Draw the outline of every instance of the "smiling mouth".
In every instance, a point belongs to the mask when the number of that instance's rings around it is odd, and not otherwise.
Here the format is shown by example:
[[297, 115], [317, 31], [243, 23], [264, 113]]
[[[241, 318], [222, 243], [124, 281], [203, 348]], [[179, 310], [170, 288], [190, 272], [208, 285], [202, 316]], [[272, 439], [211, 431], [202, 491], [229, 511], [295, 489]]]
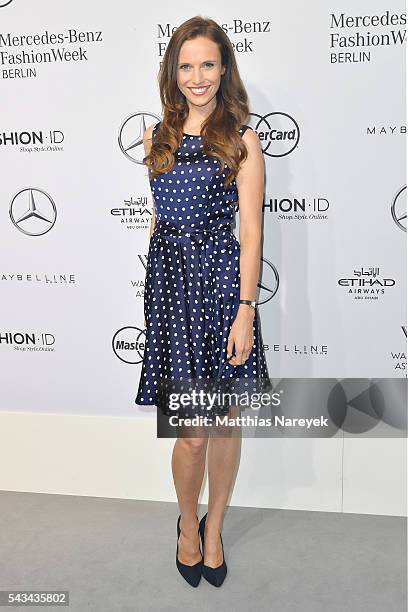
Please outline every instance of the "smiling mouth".
[[210, 86], [208, 85], [209, 86], [199, 87], [191, 87], [189, 88], [191, 92], [195, 95], [202, 95], [206, 93]]

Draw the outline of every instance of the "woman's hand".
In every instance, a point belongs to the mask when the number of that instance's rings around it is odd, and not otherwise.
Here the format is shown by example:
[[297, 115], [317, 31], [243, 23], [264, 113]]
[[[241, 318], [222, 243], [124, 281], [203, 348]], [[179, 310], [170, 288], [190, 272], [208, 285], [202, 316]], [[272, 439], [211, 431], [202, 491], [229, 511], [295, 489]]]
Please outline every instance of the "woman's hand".
[[244, 304], [239, 306], [237, 314], [231, 327], [227, 345], [227, 359], [233, 352], [234, 345], [236, 354], [228, 361], [232, 366], [242, 365], [247, 360], [252, 350], [254, 341], [253, 330], [253, 321], [255, 314], [255, 309], [250, 306]]

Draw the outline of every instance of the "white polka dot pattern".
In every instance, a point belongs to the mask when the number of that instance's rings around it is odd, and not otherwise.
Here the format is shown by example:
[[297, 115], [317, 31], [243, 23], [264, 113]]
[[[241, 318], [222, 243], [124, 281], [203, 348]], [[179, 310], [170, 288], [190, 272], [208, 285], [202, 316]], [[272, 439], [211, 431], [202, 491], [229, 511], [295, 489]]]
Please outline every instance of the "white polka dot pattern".
[[[155, 210], [156, 222], [148, 253], [145, 287], [144, 312], [146, 323], [146, 340], [138, 391], [134, 403], [142, 405], [158, 405], [158, 386], [161, 377], [178, 379], [205, 378], [268, 378], [268, 374], [259, 323], [258, 309], [253, 320], [254, 342], [252, 352], [244, 364], [234, 367], [226, 361], [228, 335], [239, 306], [240, 273], [239, 268], [240, 245], [230, 228], [233, 218], [233, 204], [239, 199], [235, 180], [225, 189], [222, 182], [230, 169], [225, 165], [222, 173], [217, 176], [218, 161], [202, 152], [201, 137], [184, 134], [173, 168], [150, 181]], [[241, 135], [249, 126], [242, 126], [240, 130]], [[158, 123], [153, 130], [153, 138], [157, 129]]]

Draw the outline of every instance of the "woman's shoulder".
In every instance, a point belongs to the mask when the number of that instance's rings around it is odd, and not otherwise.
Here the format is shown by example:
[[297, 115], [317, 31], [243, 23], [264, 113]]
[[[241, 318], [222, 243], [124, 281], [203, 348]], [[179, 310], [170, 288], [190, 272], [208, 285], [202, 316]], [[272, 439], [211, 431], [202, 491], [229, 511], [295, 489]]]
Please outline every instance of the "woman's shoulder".
[[153, 137], [156, 130], [160, 122], [159, 123], [150, 125], [145, 131], [143, 135], [143, 143], [144, 149], [146, 156], [149, 155], [151, 149]]
[[152, 129], [152, 133], [155, 133], [159, 127], [161, 123], [161, 121], [156, 122], [158, 123], [152, 125], [151, 127]]
[[251, 126], [250, 126], [246, 124], [241, 124], [240, 128], [239, 129], [239, 133], [240, 133], [242, 137], [248, 129], [251, 130], [252, 130]]
[[157, 129], [161, 122], [159, 120], [159, 122], [155, 124], [151, 124], [145, 131], [143, 137], [144, 142], [150, 141], [154, 135], [154, 134], [157, 130]]
[[245, 142], [246, 145], [251, 147], [258, 148], [261, 146], [258, 134], [250, 125], [242, 124], [239, 130], [241, 136]]

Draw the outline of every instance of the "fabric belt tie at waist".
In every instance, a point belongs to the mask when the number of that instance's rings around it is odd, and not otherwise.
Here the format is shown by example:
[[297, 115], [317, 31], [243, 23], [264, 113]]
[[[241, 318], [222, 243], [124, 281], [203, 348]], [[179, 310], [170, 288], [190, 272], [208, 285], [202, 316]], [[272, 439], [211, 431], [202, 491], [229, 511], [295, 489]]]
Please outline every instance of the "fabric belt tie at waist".
[[229, 224], [225, 224], [213, 227], [214, 228], [193, 228], [181, 229], [176, 227], [170, 226], [157, 222], [154, 229], [157, 233], [164, 234], [173, 235], [171, 236], [183, 235], [187, 237], [204, 236], [211, 236], [223, 231], [228, 231], [232, 234], [232, 226]]
[[[220, 257], [219, 249], [220, 245], [218, 238], [223, 238], [219, 235], [226, 231], [231, 235], [227, 238], [235, 239], [231, 224], [224, 224], [210, 228], [190, 228], [182, 229], [156, 222], [154, 232], [157, 236], [159, 240], [168, 236], [174, 237], [183, 236], [192, 238], [192, 242], [200, 244], [205, 247], [200, 249], [200, 271], [203, 279], [204, 329], [205, 336], [209, 337], [212, 355], [219, 364], [214, 376], [217, 379], [228, 363], [222, 355], [217, 356], [215, 350], [216, 349], [214, 335], [215, 330], [213, 325], [214, 309], [217, 307], [216, 302], [218, 295], [217, 281], [218, 273], [215, 273], [216, 264]], [[184, 287], [188, 287], [192, 280], [188, 278], [188, 272], [184, 260], [181, 242], [178, 246], [180, 268], [184, 270], [183, 279]], [[221, 247], [226, 245], [221, 243]]]

